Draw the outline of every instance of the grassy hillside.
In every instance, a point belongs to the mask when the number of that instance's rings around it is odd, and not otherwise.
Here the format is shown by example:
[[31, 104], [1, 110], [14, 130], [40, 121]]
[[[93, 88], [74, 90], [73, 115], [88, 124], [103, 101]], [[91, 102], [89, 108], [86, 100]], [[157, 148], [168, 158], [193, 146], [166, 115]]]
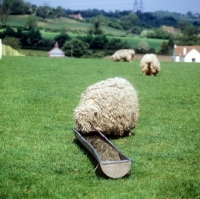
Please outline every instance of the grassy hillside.
[[[115, 199], [134, 198], [143, 198], [147, 199], [158, 198], [200, 198], [199, 146], [200, 132], [199, 114], [200, 110], [200, 98], [199, 81], [200, 65], [193, 63], [183, 63], [161, 62], [161, 72], [155, 77], [142, 76], [139, 66], [139, 59], [132, 63], [122, 62], [115, 63], [109, 60], [93, 59], [86, 59], [31, 57], [3, 57], [0, 61], [0, 69], [1, 73], [0, 84], [1, 101], [0, 106], [0, 169], [0, 198], [50, 198], [54, 199], [69, 198], [111, 198]], [[117, 76], [124, 77], [137, 89], [140, 110], [137, 125], [133, 131], [133, 136], [119, 139], [113, 139], [112, 142], [126, 155], [132, 159], [131, 173], [126, 177], [114, 180], [108, 178], [93, 170], [98, 165], [95, 160], [79, 142], [75, 140], [72, 129], [74, 125], [73, 118], [73, 109], [78, 105], [81, 94], [88, 86], [101, 80]]]
[[[147, 42], [149, 46], [149, 48], [156, 48], [154, 49], [158, 52], [160, 49], [163, 41], [167, 41], [165, 40], [159, 39], [143, 38], [137, 36], [133, 36], [131, 37], [115, 37], [113, 38], [118, 38], [122, 40], [123, 41], [125, 41], [132, 46], [133, 49], [137, 47], [140, 42], [143, 41]], [[109, 37], [110, 39], [114, 37]]]
[[[136, 36], [118, 37], [120, 36], [107, 36], [108, 40], [109, 39], [117, 38], [123, 41], [128, 43], [133, 49], [137, 47], [140, 42], [143, 41], [147, 42], [149, 46], [149, 48], [156, 48], [154, 49], [158, 52], [160, 49], [163, 41], [167, 41], [165, 40], [159, 39], [143, 38]], [[56, 38], [54, 37], [60, 33], [54, 32], [48, 32], [41, 30], [42, 37], [50, 39]], [[72, 37], [80, 36], [80, 34], [68, 34]]]
[[[60, 29], [65, 29], [66, 31], [71, 37], [82, 36], [86, 35], [86, 33], [87, 29], [92, 25], [89, 23], [76, 21], [76, 20], [65, 18], [61, 18], [63, 19], [47, 19], [44, 23], [41, 19], [38, 23], [38, 26], [42, 35], [43, 38], [51, 39], [55, 38], [56, 35], [60, 34]], [[108, 36], [109, 39], [115, 38], [119, 38], [123, 41], [125, 41], [133, 47], [131, 48], [136, 48], [138, 45], [140, 41], [145, 41], [149, 44], [149, 48], [154, 48], [158, 52], [160, 49], [161, 45], [163, 41], [162, 39], [156, 39], [142, 38], [138, 36], [131, 35], [125, 36], [125, 32], [115, 29], [108, 27], [102, 27], [108, 35], [114, 35], [112, 36]], [[9, 25], [15, 27], [20, 26], [24, 27], [28, 15], [24, 15], [20, 16], [19, 15], [15, 16], [9, 16], [7, 23]]]
[[[142, 40], [143, 41], [144, 41], [148, 43], [149, 47], [150, 48], [154, 48], [156, 51], [157, 53], [160, 49], [163, 41], [167, 41], [165, 40], [159, 39], [143, 38], [136, 36], [118, 37], [120, 36], [107, 36], [107, 38], [111, 40], [111, 39], [116, 38], [117, 38], [123, 41], [123, 42], [127, 42], [134, 50]], [[41, 30], [42, 37], [50, 39], [56, 38], [54, 37], [60, 33], [52, 32], [47, 32], [42, 30], [42, 32]], [[72, 37], [80, 36], [80, 34], [68, 34]]]
[[[57, 31], [59, 32], [61, 29], [65, 29], [67, 31], [76, 32], [82, 34], [80, 33], [85, 33], [90, 26], [92, 25], [91, 23], [83, 22], [67, 18], [60, 18], [62, 19], [57, 18], [55, 19], [46, 19], [45, 22], [41, 19], [39, 19], [38, 26], [39, 28], [45, 30], [46, 28], [49, 32], [50, 30], [54, 32]], [[20, 26], [24, 27], [28, 15], [22, 15], [12, 16], [13, 15], [9, 16], [7, 21], [7, 25], [14, 26]], [[120, 35], [125, 35], [125, 33], [126, 32], [122, 31], [108, 27], [103, 27], [107, 34]]]

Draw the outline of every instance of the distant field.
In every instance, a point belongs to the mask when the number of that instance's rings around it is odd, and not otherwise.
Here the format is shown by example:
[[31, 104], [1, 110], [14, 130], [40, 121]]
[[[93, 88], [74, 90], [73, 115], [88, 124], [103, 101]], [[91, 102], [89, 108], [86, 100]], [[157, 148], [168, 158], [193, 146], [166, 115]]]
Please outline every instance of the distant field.
[[[74, 20], [66, 18], [61, 18], [63, 19], [47, 19], [44, 23], [41, 19], [38, 25], [39, 28], [43, 38], [52, 39], [57, 35], [60, 34], [61, 29], [65, 29], [66, 31], [71, 37], [82, 36], [86, 35], [86, 30], [92, 25], [89, 23], [84, 23]], [[131, 45], [132, 48], [136, 48], [138, 45], [140, 41], [145, 41], [149, 44], [149, 48], [154, 48], [157, 53], [160, 49], [161, 45], [164, 40], [157, 39], [141, 38], [137, 36], [129, 35], [125, 37], [125, 33], [126, 32], [115, 29], [108, 27], [102, 27], [105, 31], [107, 34], [111, 34], [114, 36], [108, 36], [109, 39], [116, 38], [118, 38], [126, 42]], [[26, 21], [27, 15], [24, 15], [20, 16], [9, 16], [8, 19], [7, 24], [13, 26], [17, 27], [18, 26], [24, 26]]]
[[[109, 40], [110, 39], [117, 38], [122, 40], [123, 41], [127, 42], [133, 49], [137, 48], [138, 44], [142, 41], [144, 41], [148, 43], [149, 47], [150, 48], [154, 48], [156, 51], [157, 53], [160, 49], [163, 41], [167, 41], [166, 40], [158, 39], [142, 38], [136, 36], [134, 37], [123, 37], [111, 36], [107, 36]], [[47, 32], [42, 30], [41, 32], [42, 36], [43, 37], [48, 39], [52, 39], [60, 33]], [[71, 34], [72, 33], [68, 34], [72, 37], [80, 36], [81, 35], [81, 36], [85, 36], [85, 34]]]
[[51, 39], [56, 38], [54, 37], [58, 35], [61, 33], [57, 32], [50, 32], [42, 30], [40, 30], [42, 37], [47, 39]]
[[[157, 53], [160, 49], [161, 45], [163, 41], [166, 41], [164, 40], [158, 39], [142, 38], [136, 36], [134, 37], [115, 37], [113, 38], [118, 38], [122, 40], [123, 41], [125, 41], [132, 46], [133, 49], [137, 48], [138, 44], [142, 41], [144, 41], [148, 43], [149, 47], [150, 48], [154, 48], [156, 51]], [[114, 37], [110, 37], [108, 38], [112, 38]]]
[[[69, 32], [74, 32], [72, 33], [79, 34], [86, 33], [87, 29], [93, 24], [85, 22], [81, 22], [71, 19], [67, 18], [63, 18], [59, 19], [57, 18], [55, 19], [46, 19], [46, 21], [45, 22], [40, 19], [40, 20], [38, 23], [38, 27], [45, 30], [46, 29], [48, 29], [48, 31], [58, 31], [58, 32], [62, 29], [64, 29]], [[28, 15], [22, 15], [12, 16], [13, 15], [9, 16], [7, 21], [7, 25], [14, 26], [24, 26], [26, 22]], [[102, 27], [106, 32], [108, 34], [118, 35], [123, 35], [126, 33], [123, 31], [118, 30], [108, 27]], [[75, 33], [76, 32], [78, 33]]]
[[24, 26], [26, 22], [26, 20], [28, 16], [29, 15], [9, 15], [7, 19], [7, 23], [6, 21], [7, 25], [13, 26], [17, 26], [15, 27], [20, 26]]
[[[133, 63], [123, 62], [115, 62], [105, 59], [89, 59], [34, 57], [29, 56], [21, 57], [9, 57], [3, 56], [0, 62], [1, 77], [0, 82], [0, 168], [0, 198], [5, 199], [13, 198], [20, 199], [24, 198], [53, 199], [77, 198], [86, 199], [168, 199], [200, 199], [200, 172], [199, 168], [200, 150], [200, 99], [200, 83], [199, 79], [200, 69], [200, 63], [178, 63], [161, 61], [161, 70], [156, 77], [143, 76], [140, 70], [138, 58]], [[81, 93], [89, 86], [99, 81], [104, 80], [111, 77], [121, 77], [126, 79], [133, 85], [137, 92], [139, 103], [139, 116], [136, 126], [132, 131], [132, 136], [111, 140], [113, 144], [132, 160], [131, 172], [123, 178], [113, 180], [106, 177], [100, 172], [94, 170], [97, 165], [97, 161], [75, 138], [72, 130], [75, 126], [73, 119], [73, 111], [80, 101]]]

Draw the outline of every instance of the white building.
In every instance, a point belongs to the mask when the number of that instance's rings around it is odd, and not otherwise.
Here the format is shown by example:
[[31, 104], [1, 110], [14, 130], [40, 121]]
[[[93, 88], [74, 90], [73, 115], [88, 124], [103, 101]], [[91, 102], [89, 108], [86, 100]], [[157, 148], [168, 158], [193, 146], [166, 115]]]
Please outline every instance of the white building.
[[58, 43], [56, 41], [55, 47], [51, 50], [48, 52], [49, 57], [65, 57], [65, 53], [58, 47]]
[[172, 57], [172, 61], [177, 62], [200, 62], [200, 46], [176, 46], [175, 44]]
[[69, 17], [83, 21], [83, 19], [80, 13], [78, 14], [70, 14]]

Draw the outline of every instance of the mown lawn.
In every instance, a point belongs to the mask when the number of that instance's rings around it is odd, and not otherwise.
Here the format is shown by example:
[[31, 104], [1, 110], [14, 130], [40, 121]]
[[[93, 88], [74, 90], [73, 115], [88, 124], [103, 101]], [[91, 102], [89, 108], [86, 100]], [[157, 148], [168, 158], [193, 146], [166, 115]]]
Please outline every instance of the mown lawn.
[[[0, 105], [0, 198], [50, 198], [54, 199], [73, 198], [102, 198], [117, 199], [132, 198], [141, 199], [186, 198], [195, 199], [200, 198], [200, 172], [199, 168], [200, 150], [200, 83], [199, 79], [200, 69], [200, 64], [194, 63], [183, 63], [161, 62], [161, 72], [155, 77], [142, 76], [139, 66], [139, 60], [129, 63], [120, 62], [114, 63], [109, 60], [93, 59], [84, 59], [36, 57], [3, 57], [0, 61], [0, 92], [1, 96]], [[73, 118], [73, 109], [78, 105], [81, 93], [90, 85], [102, 80], [117, 76], [122, 77], [130, 81], [138, 93], [140, 109], [138, 122], [136, 128], [132, 130], [133, 136], [119, 139], [113, 139], [112, 142], [126, 155], [132, 159], [131, 173], [126, 177], [114, 180], [107, 178], [98, 172], [94, 172], [97, 162], [74, 138], [72, 129], [74, 125]]]

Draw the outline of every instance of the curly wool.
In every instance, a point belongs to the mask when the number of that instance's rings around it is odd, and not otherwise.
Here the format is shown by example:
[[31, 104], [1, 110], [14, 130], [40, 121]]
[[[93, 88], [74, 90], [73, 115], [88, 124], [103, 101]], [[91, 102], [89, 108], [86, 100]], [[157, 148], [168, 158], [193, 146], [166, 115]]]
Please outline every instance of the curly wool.
[[74, 113], [74, 120], [76, 125], [76, 129], [84, 134], [96, 131], [100, 131], [106, 135], [110, 135], [121, 136], [130, 131], [135, 127], [138, 117], [138, 101], [137, 94], [135, 90], [131, 84], [125, 79], [116, 77], [117, 78], [110, 78], [104, 81], [101, 81], [95, 84], [90, 86], [82, 93], [81, 98], [79, 105], [75, 108]]
[[114, 53], [111, 57], [112, 60], [115, 61], [121, 61], [121, 60], [130, 62], [134, 59], [135, 51], [131, 49], [121, 49], [123, 50], [119, 50]]
[[140, 65], [143, 75], [147, 75], [156, 76], [157, 74], [160, 70], [160, 63], [158, 59], [155, 54], [146, 54], [146, 56], [145, 54], [141, 60]]

